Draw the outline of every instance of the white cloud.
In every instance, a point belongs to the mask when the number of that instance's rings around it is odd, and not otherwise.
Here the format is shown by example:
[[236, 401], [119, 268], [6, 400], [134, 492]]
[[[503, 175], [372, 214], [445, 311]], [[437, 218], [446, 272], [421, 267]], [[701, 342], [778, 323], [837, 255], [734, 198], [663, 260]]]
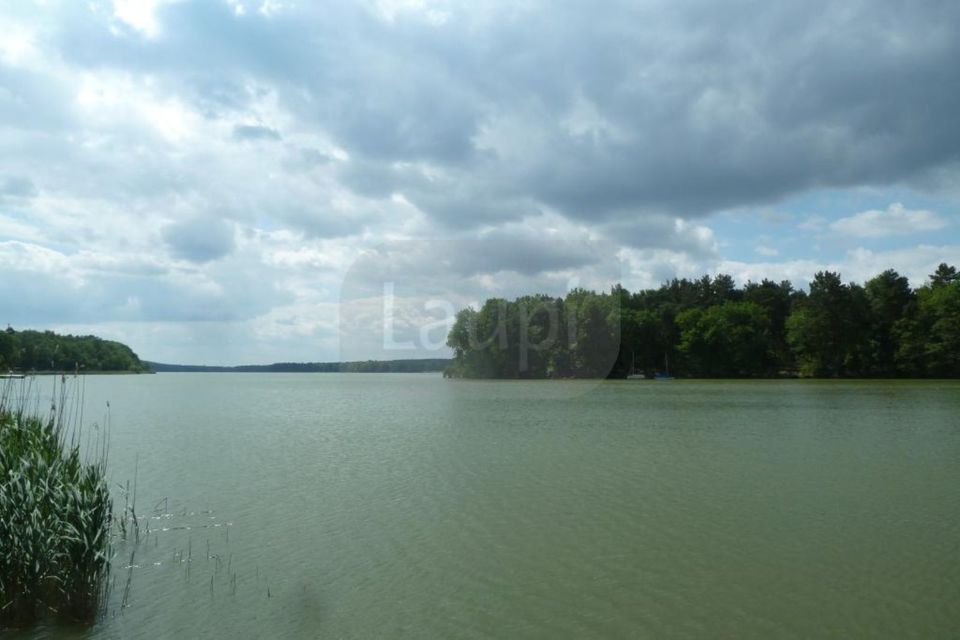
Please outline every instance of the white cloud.
[[170, 2], [170, 0], [113, 0], [113, 11], [116, 18], [136, 30], [149, 37], [155, 37], [159, 32], [160, 26], [156, 18], [156, 11], [159, 6]]
[[761, 245], [755, 248], [755, 252], [759, 255], [766, 257], [775, 257], [779, 255], [779, 251], [777, 249], [770, 247]]
[[375, 0], [373, 4], [375, 12], [386, 21], [392, 22], [404, 15], [422, 15], [430, 24], [441, 25], [449, 19], [449, 11], [445, 8], [446, 2], [439, 2], [435, 0]]
[[848, 274], [843, 261], [831, 262], [824, 262], [808, 259], [795, 259], [797, 260], [779, 261], [749, 262], [729, 260], [722, 260], [716, 267], [717, 272], [730, 274], [741, 285], [749, 281], [759, 282], [765, 278], [777, 281], [788, 280], [793, 283], [795, 287], [805, 287], [816, 273], [823, 270], [838, 271], [847, 279]]
[[829, 226], [833, 231], [844, 235], [862, 238], [875, 238], [941, 230], [948, 225], [947, 221], [933, 212], [926, 210], [913, 210], [907, 209], [900, 203], [893, 203], [885, 210], [868, 210], [849, 217], [838, 219]]
[[926, 283], [929, 276], [941, 262], [960, 264], [960, 244], [949, 245], [920, 245], [883, 251], [875, 251], [864, 248], [859, 248], [849, 251], [841, 258], [834, 260], [799, 259], [782, 261], [748, 262], [729, 260], [721, 260], [717, 266], [717, 270], [731, 275], [741, 284], [749, 280], [758, 281], [764, 278], [776, 280], [788, 279], [798, 287], [806, 287], [816, 272], [826, 270], [840, 272], [846, 282], [862, 283], [888, 269], [894, 269], [909, 279], [912, 286], [918, 287]]
[[817, 232], [822, 231], [828, 222], [826, 218], [818, 215], [810, 216], [797, 225], [798, 229]]

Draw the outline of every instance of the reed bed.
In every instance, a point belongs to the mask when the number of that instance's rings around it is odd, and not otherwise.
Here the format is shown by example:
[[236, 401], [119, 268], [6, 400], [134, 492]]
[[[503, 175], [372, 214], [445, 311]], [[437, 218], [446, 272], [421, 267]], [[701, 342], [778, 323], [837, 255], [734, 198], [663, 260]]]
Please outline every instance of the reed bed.
[[8, 385], [0, 391], [0, 628], [25, 626], [43, 617], [52, 616], [74, 621], [93, 622], [105, 608], [109, 583], [113, 505], [106, 477], [108, 433], [103, 428], [94, 441], [89, 434], [81, 451], [82, 398], [71, 392], [65, 376], [60, 378], [52, 396], [48, 412], [29, 406], [37, 396], [23, 386]]

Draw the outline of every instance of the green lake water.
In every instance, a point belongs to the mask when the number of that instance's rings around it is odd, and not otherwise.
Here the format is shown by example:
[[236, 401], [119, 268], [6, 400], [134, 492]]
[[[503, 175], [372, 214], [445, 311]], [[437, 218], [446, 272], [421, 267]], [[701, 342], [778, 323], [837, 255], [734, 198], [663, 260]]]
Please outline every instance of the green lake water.
[[437, 374], [160, 374], [86, 378], [86, 423], [102, 422], [109, 400], [113, 483], [137, 480], [137, 508], [150, 532], [139, 545], [117, 541], [111, 607], [102, 623], [88, 629], [48, 626], [8, 637], [88, 638], [956, 638], [960, 632], [960, 382], [634, 382], [481, 382], [444, 380]]

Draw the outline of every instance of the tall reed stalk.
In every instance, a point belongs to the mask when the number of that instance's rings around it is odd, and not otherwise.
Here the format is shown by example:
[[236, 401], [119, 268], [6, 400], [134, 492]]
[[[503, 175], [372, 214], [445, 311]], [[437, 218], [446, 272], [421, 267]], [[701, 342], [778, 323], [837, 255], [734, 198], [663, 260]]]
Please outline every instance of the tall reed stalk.
[[7, 385], [0, 393], [0, 627], [27, 625], [47, 615], [80, 621], [93, 621], [105, 607], [110, 567], [110, 534], [113, 506], [106, 479], [108, 433], [102, 432], [81, 451], [80, 415], [82, 400], [70, 396], [66, 377], [59, 377], [60, 389], [55, 388], [48, 414], [28, 406], [35, 394]]

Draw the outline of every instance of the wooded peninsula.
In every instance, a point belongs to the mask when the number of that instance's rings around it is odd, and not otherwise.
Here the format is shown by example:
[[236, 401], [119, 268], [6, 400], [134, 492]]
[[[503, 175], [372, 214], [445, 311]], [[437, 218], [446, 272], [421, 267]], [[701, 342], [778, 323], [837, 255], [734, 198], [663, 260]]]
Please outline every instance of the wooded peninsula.
[[907, 278], [890, 269], [862, 284], [844, 283], [839, 273], [825, 271], [815, 274], [808, 291], [795, 289], [789, 281], [762, 280], [738, 287], [730, 275], [705, 276], [697, 280], [674, 279], [657, 288], [632, 293], [617, 284], [606, 294], [576, 288], [562, 298], [543, 295], [526, 296], [510, 301], [497, 298], [487, 300], [480, 309], [466, 308], [459, 313], [446, 341], [454, 353], [454, 363], [445, 371], [446, 376], [473, 378], [591, 378], [665, 375], [703, 378], [774, 377], [960, 378], [960, 277], [954, 267], [942, 264], [923, 286], [913, 290]]
[[112, 372], [143, 373], [151, 370], [126, 344], [89, 335], [83, 336], [61, 335], [52, 331], [16, 330], [9, 327], [0, 332], [0, 374], [10, 370], [22, 372]]

